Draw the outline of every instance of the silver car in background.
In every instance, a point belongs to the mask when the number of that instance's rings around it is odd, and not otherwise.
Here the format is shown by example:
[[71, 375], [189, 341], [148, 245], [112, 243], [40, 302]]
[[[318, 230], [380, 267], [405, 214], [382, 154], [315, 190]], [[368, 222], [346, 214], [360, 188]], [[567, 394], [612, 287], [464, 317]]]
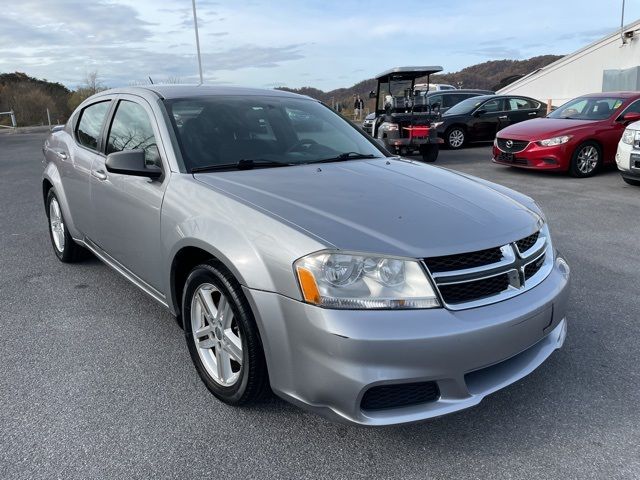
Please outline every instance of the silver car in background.
[[234, 406], [254, 401], [268, 388], [289, 401], [332, 418], [357, 424], [382, 425], [421, 420], [473, 406], [487, 395], [527, 375], [564, 343], [570, 268], [554, 248], [544, 215], [531, 198], [489, 182], [388, 154], [364, 133], [317, 101], [285, 92], [220, 87], [152, 86], [106, 90], [81, 103], [63, 130], [53, 132], [46, 141], [42, 188], [54, 253], [64, 262], [76, 261], [88, 250], [170, 310], [183, 327], [187, 345], [199, 376], [217, 398]]

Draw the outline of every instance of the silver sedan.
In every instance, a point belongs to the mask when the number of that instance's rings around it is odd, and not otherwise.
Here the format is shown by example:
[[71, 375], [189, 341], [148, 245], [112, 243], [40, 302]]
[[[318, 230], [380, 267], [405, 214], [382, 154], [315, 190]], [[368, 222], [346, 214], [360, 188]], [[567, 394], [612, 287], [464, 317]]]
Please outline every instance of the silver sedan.
[[268, 388], [291, 402], [337, 420], [366, 425], [382, 425], [421, 420], [473, 406], [489, 394], [527, 375], [564, 343], [569, 277], [567, 262], [555, 251], [544, 215], [531, 198], [495, 184], [389, 154], [374, 141], [318, 101], [285, 92], [220, 87], [152, 86], [102, 91], [79, 106], [63, 129], [52, 132], [46, 141], [42, 188], [54, 254], [64, 263], [80, 259], [89, 251], [171, 311], [184, 329], [187, 346], [200, 378], [217, 398], [234, 406], [257, 400]]

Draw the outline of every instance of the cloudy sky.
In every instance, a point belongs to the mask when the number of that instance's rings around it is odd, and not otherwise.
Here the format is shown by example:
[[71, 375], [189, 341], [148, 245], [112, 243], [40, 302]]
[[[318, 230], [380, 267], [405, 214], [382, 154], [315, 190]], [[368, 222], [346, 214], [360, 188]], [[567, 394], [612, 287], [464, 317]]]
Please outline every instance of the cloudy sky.
[[[261, 87], [310, 85], [326, 90], [350, 85], [395, 65], [437, 64], [448, 72], [491, 59], [524, 59], [535, 55], [568, 53], [618, 28], [622, 0], [421, 0], [417, 1], [297, 0], [197, 0], [204, 75], [207, 83], [227, 83]], [[197, 81], [197, 70], [191, 0], [3, 0], [4, 5], [0, 10], [0, 72], [20, 71], [76, 88], [88, 72], [97, 70], [105, 85], [115, 86], [146, 82], [149, 75], [157, 82], [171, 78], [186, 82]], [[640, 18], [640, 0], [626, 0], [625, 24]]]

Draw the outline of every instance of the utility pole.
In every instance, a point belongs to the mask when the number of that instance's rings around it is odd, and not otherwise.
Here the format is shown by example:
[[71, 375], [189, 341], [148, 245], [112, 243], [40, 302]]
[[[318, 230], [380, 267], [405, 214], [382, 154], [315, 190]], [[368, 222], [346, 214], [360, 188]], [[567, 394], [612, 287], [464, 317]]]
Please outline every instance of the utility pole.
[[203, 84], [203, 76], [201, 58], [200, 45], [199, 40], [198, 27], [196, 9], [196, 5], [195, 0], [192, 0], [193, 13], [195, 33], [196, 40], [197, 54], [199, 70], [200, 84]]

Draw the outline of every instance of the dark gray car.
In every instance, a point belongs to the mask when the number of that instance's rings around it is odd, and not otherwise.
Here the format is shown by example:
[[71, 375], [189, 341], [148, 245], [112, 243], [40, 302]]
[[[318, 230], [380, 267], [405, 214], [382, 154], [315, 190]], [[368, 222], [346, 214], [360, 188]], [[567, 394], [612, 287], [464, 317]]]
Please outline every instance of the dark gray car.
[[184, 328], [187, 345], [199, 376], [218, 399], [233, 405], [254, 401], [268, 388], [293, 403], [338, 420], [374, 426], [426, 419], [476, 405], [487, 395], [527, 375], [564, 343], [570, 269], [554, 249], [544, 215], [530, 198], [499, 185], [387, 154], [373, 140], [316, 100], [284, 92], [219, 87], [153, 86], [110, 90], [91, 97], [78, 107], [63, 130], [51, 133], [45, 144], [43, 191], [54, 253], [64, 262], [77, 260], [87, 249], [170, 310]]

